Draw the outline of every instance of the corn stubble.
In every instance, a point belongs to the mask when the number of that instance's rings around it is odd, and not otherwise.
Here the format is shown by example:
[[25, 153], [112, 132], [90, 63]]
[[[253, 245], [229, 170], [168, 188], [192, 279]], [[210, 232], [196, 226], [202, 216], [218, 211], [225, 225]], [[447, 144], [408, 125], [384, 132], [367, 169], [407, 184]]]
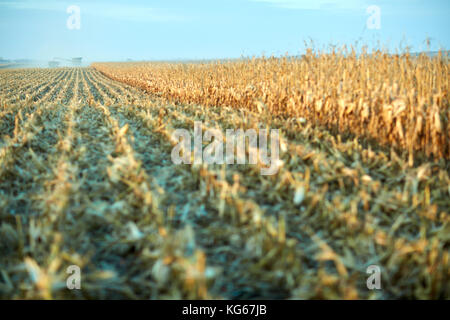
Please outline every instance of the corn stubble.
[[[448, 142], [448, 62], [442, 58], [370, 56], [309, 55], [302, 60], [272, 59], [206, 64], [95, 64], [95, 68], [0, 71], [0, 297], [10, 299], [139, 299], [242, 299], [263, 298], [286, 299], [323, 299], [450, 298], [449, 244], [450, 240]], [[260, 176], [260, 165], [172, 165], [173, 130], [184, 127], [192, 132], [194, 121], [202, 121], [204, 129], [278, 128], [282, 131], [280, 168], [275, 176]], [[366, 268], [373, 263], [382, 267], [382, 290], [368, 291]], [[66, 289], [67, 267], [74, 264], [81, 267], [81, 290]]]

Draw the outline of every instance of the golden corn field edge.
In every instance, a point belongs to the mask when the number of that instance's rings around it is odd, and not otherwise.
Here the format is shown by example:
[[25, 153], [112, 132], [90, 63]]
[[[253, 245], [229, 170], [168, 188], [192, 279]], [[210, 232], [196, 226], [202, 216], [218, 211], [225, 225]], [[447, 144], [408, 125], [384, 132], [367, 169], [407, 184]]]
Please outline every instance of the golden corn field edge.
[[[0, 70], [0, 299], [448, 299], [450, 295], [450, 214], [448, 62], [439, 58], [412, 57], [315, 55], [309, 54], [303, 60], [265, 59], [224, 63], [192, 64], [142, 63], [96, 63], [93, 68], [76, 68]], [[207, 129], [254, 128], [265, 126], [281, 129], [281, 149], [278, 173], [268, 176], [260, 175], [259, 165], [175, 165], [171, 159], [174, 131], [182, 127], [192, 133], [197, 120]], [[366, 269], [370, 265], [380, 265], [382, 274], [382, 290], [368, 290]], [[81, 290], [67, 290], [67, 270], [72, 264], [81, 267]], [[375, 148], [357, 138], [367, 136], [393, 148]], [[350, 131], [356, 139], [343, 139], [344, 131]], [[414, 159], [422, 151], [425, 155], [420, 162]], [[397, 153], [404, 149], [407, 157]]]
[[205, 106], [230, 106], [236, 108], [246, 108], [252, 111], [267, 112], [289, 119], [301, 119], [321, 125], [340, 133], [350, 132], [356, 136], [374, 139], [381, 144], [407, 150], [412, 164], [417, 153], [438, 159], [443, 158], [450, 159], [450, 134], [449, 73], [448, 56], [441, 54], [435, 57], [423, 55], [416, 57], [408, 54], [394, 55], [378, 52], [358, 56], [354, 53], [335, 52], [331, 54], [317, 53], [310, 50], [304, 57], [260, 58], [227, 62], [181, 63], [94, 63], [93, 67], [113, 79], [141, 88], [150, 93], [167, 98], [175, 102], [199, 104]]

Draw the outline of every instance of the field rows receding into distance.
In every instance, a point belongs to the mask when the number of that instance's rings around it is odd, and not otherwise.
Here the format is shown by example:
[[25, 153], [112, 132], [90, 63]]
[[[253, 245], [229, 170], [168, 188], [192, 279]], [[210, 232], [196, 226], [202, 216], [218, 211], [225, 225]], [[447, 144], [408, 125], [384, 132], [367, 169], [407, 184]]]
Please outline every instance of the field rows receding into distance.
[[[353, 139], [345, 139], [307, 121], [287, 120], [269, 112], [228, 107], [203, 107], [193, 104], [172, 103], [125, 84], [111, 80], [93, 68], [62, 68], [55, 69], [1, 70], [0, 78], [0, 298], [25, 298], [90, 299], [94, 298], [193, 299], [214, 298], [237, 299], [271, 298], [275, 299], [340, 298], [450, 298], [449, 249], [450, 239], [449, 208], [450, 184], [448, 160], [407, 162], [409, 157]], [[170, 155], [173, 145], [171, 135], [177, 127], [192, 130], [197, 119], [207, 128], [259, 128], [261, 124], [282, 130], [280, 169], [275, 176], [261, 176], [258, 165], [173, 165]], [[382, 268], [382, 290], [368, 290], [366, 268], [374, 263]], [[82, 269], [82, 290], [66, 289], [67, 267], [76, 264]]]

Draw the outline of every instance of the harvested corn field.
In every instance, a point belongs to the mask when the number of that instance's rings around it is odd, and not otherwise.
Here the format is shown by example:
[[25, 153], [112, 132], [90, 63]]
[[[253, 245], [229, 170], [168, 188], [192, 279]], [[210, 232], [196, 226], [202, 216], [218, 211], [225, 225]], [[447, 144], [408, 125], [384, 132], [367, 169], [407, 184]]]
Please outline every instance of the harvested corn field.
[[[448, 65], [428, 60], [428, 69], [417, 67], [427, 80], [414, 87], [407, 87], [407, 79], [394, 88], [394, 72], [384, 85], [380, 77], [390, 71], [390, 65], [366, 75], [380, 89], [370, 94], [387, 94], [391, 89], [406, 95], [419, 88], [400, 112], [391, 111], [397, 131], [379, 132], [380, 142], [390, 142], [391, 148], [362, 139], [363, 123], [353, 119], [362, 112], [355, 104], [355, 113], [345, 111], [339, 123], [329, 120], [343, 130], [352, 128], [355, 139], [313, 122], [315, 114], [326, 120], [330, 113], [339, 114], [339, 102], [326, 97], [320, 110], [315, 89], [323, 85], [325, 68], [319, 62], [324, 57], [300, 62], [296, 65], [305, 75], [286, 89], [299, 84], [299, 94], [277, 90], [272, 96], [261, 90], [266, 82], [254, 83], [243, 76], [241, 87], [233, 87], [234, 71], [226, 65], [95, 65], [103, 73], [129, 84], [114, 81], [92, 68], [37, 69], [0, 71], [0, 297], [6, 299], [318, 299], [385, 299], [414, 298], [433, 299], [450, 297], [450, 200], [448, 128]], [[278, 173], [267, 176], [261, 176], [258, 165], [175, 165], [171, 158], [174, 130], [182, 128], [192, 131], [197, 120], [206, 128], [279, 128], [281, 132], [281, 149]], [[422, 98], [433, 104], [421, 105], [423, 129], [413, 142], [432, 157], [411, 158], [408, 141], [421, 114], [413, 110]], [[289, 68], [289, 62], [278, 64], [268, 61], [253, 62], [245, 67], [268, 79], [266, 90], [272, 90], [272, 67]], [[366, 269], [370, 264], [381, 267], [382, 290], [368, 290]], [[81, 268], [81, 290], [67, 290], [67, 268], [73, 264]], [[369, 137], [375, 134], [384, 121], [371, 109], [366, 128]], [[261, 103], [252, 108], [250, 99], [239, 107], [246, 85], [253, 98], [261, 95]], [[349, 94], [352, 76], [344, 66], [342, 90]], [[200, 68], [215, 81], [209, 86], [199, 86]], [[224, 67], [232, 80], [219, 85], [215, 67], [221, 73]], [[364, 106], [366, 96], [362, 91], [349, 99]], [[220, 100], [234, 88], [236, 100]], [[394, 139], [403, 146], [404, 151], [395, 149]], [[149, 78], [154, 79], [149, 88], [142, 84]], [[385, 96], [381, 95], [376, 106], [383, 106]], [[183, 68], [195, 79], [184, 78]], [[216, 97], [214, 85], [224, 91]], [[339, 79], [328, 78], [334, 84], [339, 88]], [[400, 71], [406, 61], [396, 61]], [[151, 95], [127, 84], [149, 90]], [[415, 77], [407, 72], [400, 77]], [[328, 64], [337, 63], [331, 56]]]

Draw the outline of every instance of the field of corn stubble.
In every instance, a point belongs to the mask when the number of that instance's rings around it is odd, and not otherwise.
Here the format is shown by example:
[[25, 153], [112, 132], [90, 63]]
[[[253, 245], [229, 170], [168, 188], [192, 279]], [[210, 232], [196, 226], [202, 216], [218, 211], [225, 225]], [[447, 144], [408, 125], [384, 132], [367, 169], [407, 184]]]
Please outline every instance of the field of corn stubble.
[[[334, 55], [315, 56], [311, 54], [302, 59], [268, 59], [206, 64], [159, 63], [95, 64], [90, 68], [0, 70], [0, 299], [206, 299], [347, 299], [450, 298], [450, 215], [448, 59], [444, 58], [375, 55], [357, 58]], [[202, 121], [204, 128], [280, 128], [282, 136], [278, 174], [262, 177], [258, 165], [173, 165], [170, 155], [175, 142], [171, 134], [180, 127], [193, 131], [194, 121]], [[382, 290], [367, 290], [367, 265], [381, 266]], [[67, 266], [80, 265], [82, 290], [67, 290]]]

